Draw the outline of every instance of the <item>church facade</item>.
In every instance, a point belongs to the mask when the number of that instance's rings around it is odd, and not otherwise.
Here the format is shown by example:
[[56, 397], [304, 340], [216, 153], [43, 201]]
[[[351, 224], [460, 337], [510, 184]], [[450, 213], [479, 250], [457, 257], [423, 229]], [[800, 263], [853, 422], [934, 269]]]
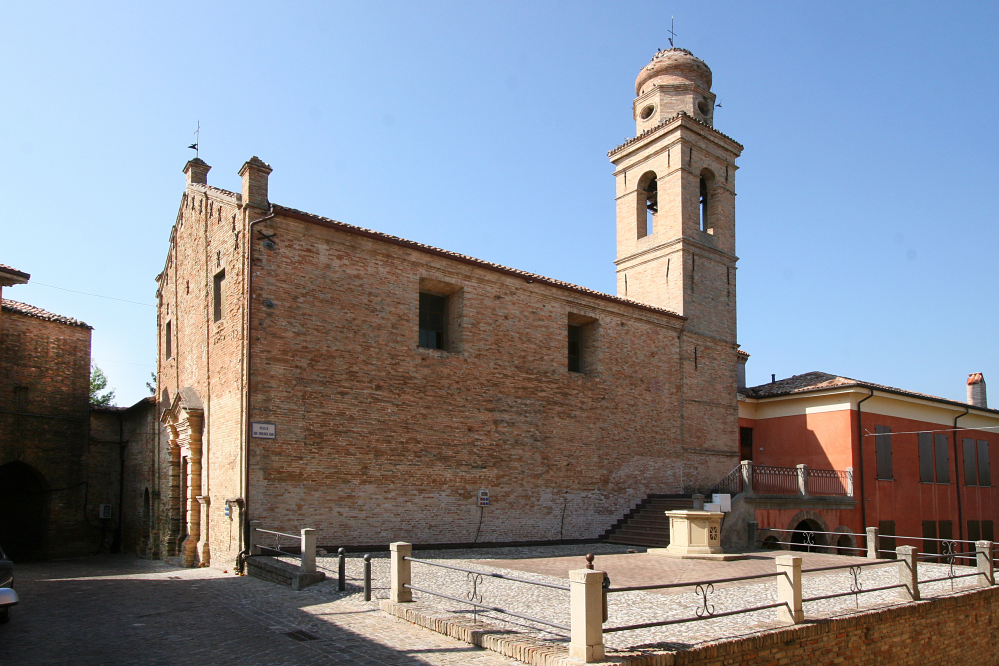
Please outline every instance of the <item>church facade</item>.
[[284, 207], [268, 200], [269, 165], [254, 157], [241, 168], [242, 192], [227, 192], [206, 184], [210, 167], [198, 158], [185, 165], [187, 181], [158, 284], [158, 412], [169, 437], [155, 453], [153, 549], [190, 565], [229, 564], [244, 547], [250, 519], [283, 533], [316, 527], [321, 545], [379, 545], [401, 540], [419, 544], [537, 542], [595, 538], [649, 493], [688, 493], [708, 489], [739, 463], [737, 374], [744, 357], [737, 345], [734, 180], [741, 145], [712, 128], [711, 72], [705, 64], [684, 49], [659, 51], [636, 81], [636, 136], [610, 152], [616, 179], [618, 294], [611, 295]]

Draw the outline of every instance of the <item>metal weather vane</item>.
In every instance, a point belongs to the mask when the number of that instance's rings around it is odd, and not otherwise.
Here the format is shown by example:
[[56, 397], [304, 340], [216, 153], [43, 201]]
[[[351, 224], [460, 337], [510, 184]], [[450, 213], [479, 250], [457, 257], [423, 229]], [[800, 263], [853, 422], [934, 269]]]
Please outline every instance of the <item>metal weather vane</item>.
[[671, 48], [675, 48], [674, 39], [677, 35], [674, 31], [674, 18], [675, 17], [671, 16], [671, 26], [668, 32], [669, 36], [668, 39]]
[[189, 149], [194, 149], [196, 152], [196, 158], [200, 157], [199, 156], [199, 152], [200, 130], [200, 119], [197, 124], [197, 128], [194, 134], [196, 139], [195, 143], [188, 146]]

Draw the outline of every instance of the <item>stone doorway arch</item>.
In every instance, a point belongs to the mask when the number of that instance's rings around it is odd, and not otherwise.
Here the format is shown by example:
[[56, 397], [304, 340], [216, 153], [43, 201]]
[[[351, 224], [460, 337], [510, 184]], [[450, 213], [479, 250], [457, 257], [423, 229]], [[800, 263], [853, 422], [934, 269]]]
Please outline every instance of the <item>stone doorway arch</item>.
[[20, 461], [14, 461], [0, 466], [0, 542], [9, 558], [14, 561], [42, 560], [47, 557], [49, 509], [49, 485], [42, 474], [32, 466]]
[[160, 418], [168, 433], [170, 456], [169, 518], [166, 543], [166, 556], [180, 555], [184, 566], [191, 567], [209, 564], [207, 500], [202, 491], [202, 443], [204, 420], [204, 412], [201, 400], [193, 388], [185, 387], [178, 390], [169, 406], [165, 409]]
[[831, 531], [821, 516], [814, 511], [806, 510], [798, 513], [789, 521], [788, 530], [795, 530], [789, 534], [791, 538], [786, 540], [793, 544], [787, 548], [795, 551], [818, 552], [828, 552], [829, 541], [828, 534], [821, 533]]

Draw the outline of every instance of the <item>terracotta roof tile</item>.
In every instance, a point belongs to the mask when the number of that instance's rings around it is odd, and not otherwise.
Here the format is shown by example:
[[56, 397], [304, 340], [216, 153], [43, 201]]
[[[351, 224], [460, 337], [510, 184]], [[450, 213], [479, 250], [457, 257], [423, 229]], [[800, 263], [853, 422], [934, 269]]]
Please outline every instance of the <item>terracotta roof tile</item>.
[[[761, 399], [844, 387], [856, 387], [881, 391], [960, 406], [969, 406], [967, 403], [940, 397], [835, 375], [818, 371], [814, 371], [754, 387], [743, 389], [743, 393], [748, 397]], [[988, 408], [976, 408], [992, 412], [999, 413], [999, 410]]]
[[470, 264], [520, 277], [529, 282], [538, 282], [615, 302], [677, 317], [682, 316], [671, 311], [635, 301], [615, 296], [570, 283], [490, 262], [394, 236], [348, 224], [313, 214], [282, 206], [273, 203], [272, 207], [274, 213], [293, 217], [330, 226], [348, 232], [366, 236], [421, 251], [458, 260]]
[[2, 299], [2, 310], [49, 321], [92, 329], [89, 325], [79, 320], [52, 313], [37, 307], [27, 304], [7, 299]]
[[668, 125], [679, 119], [684, 118], [701, 125], [712, 132], [738, 145], [740, 148], [744, 147], [732, 138], [724, 134], [703, 122], [689, 115], [682, 110], [673, 116], [666, 118], [661, 121], [657, 125], [646, 130], [634, 137], [627, 140], [623, 143], [608, 152], [608, 157], [612, 157], [625, 148], [632, 145], [654, 133], [659, 131]]
[[30, 278], [29, 274], [9, 266], [0, 263], [0, 269], [4, 272], [12, 273], [25, 278]]

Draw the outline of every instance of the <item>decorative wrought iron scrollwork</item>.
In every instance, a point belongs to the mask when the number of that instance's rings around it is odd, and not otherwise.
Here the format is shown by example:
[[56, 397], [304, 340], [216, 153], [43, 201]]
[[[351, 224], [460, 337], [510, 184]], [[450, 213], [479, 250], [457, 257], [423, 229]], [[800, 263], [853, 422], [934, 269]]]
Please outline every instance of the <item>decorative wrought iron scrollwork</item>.
[[958, 545], [956, 541], [944, 541], [941, 543], [942, 549], [942, 554], [948, 565], [948, 575], [950, 578], [951, 587], [953, 592], [954, 586], [954, 582], [953, 577], [955, 576], [954, 563], [956, 558], [955, 555]]
[[802, 533], [803, 543], [807, 548], [807, 552], [811, 552], [811, 547], [815, 545], [814, 539], [815, 535], [814, 532], [806, 531]]
[[850, 584], [850, 591], [855, 595], [855, 605], [858, 610], [859, 608], [859, 593], [863, 591], [862, 585], [859, 580], [859, 576], [861, 572], [861, 567], [857, 566], [851, 566], [848, 571], [852, 577], [852, 580]]
[[[466, 594], [466, 598], [473, 604], [482, 604], [483, 596], [479, 588], [483, 581], [483, 575], [475, 573], [466, 573], [466, 581], [471, 585], [471, 589]], [[473, 620], [477, 622], [477, 617], [478, 607], [472, 604]]]
[[697, 609], [695, 613], [697, 617], [710, 617], [714, 615], [715, 611], [715, 606], [708, 603], [708, 595], [714, 593], [714, 588], [713, 584], [709, 583], [705, 585], [699, 584], [695, 586], [695, 594], [699, 594], [702, 598], [702, 607]]

